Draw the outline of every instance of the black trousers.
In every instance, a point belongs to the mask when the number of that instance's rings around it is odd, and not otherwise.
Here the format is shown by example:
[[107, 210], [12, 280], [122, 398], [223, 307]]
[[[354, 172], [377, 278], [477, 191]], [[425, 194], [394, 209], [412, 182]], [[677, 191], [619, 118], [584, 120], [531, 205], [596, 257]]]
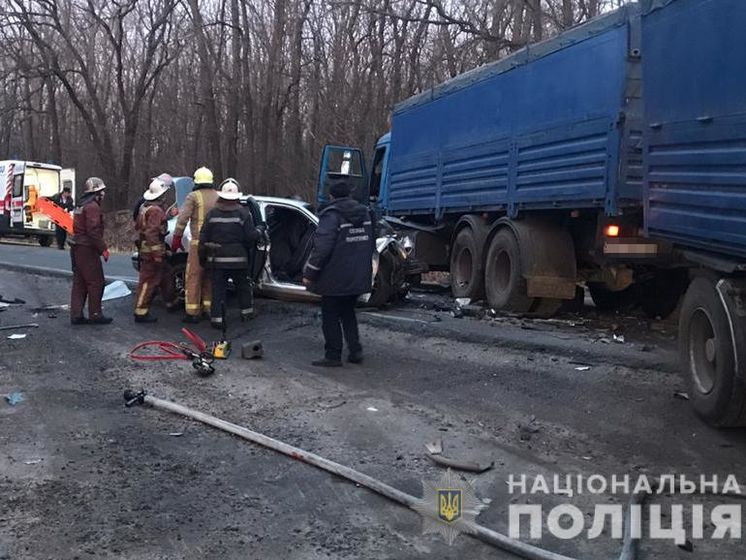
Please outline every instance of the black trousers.
[[321, 302], [322, 316], [322, 328], [325, 340], [325, 358], [332, 360], [341, 360], [343, 345], [343, 335], [350, 353], [356, 353], [361, 352], [362, 348], [360, 343], [358, 326], [355, 313], [355, 307], [358, 296], [322, 296]]
[[236, 287], [241, 313], [246, 314], [253, 312], [253, 285], [249, 277], [249, 273], [248, 269], [217, 269], [215, 268], [211, 270], [212, 282], [211, 321], [216, 322], [222, 322], [222, 307], [226, 300], [227, 287], [229, 278], [232, 279]]
[[56, 226], [56, 230], [55, 233], [57, 245], [59, 249], [64, 249], [67, 236], [67, 231], [60, 226]]

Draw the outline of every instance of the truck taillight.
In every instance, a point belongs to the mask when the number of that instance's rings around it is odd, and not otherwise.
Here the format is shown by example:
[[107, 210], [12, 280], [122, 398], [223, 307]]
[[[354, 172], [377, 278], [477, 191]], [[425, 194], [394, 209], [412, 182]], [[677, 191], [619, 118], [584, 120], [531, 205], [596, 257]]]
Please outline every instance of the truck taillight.
[[614, 224], [609, 224], [611, 225], [607, 225], [604, 229], [604, 235], [607, 237], [618, 237], [620, 233], [620, 228], [619, 226]]

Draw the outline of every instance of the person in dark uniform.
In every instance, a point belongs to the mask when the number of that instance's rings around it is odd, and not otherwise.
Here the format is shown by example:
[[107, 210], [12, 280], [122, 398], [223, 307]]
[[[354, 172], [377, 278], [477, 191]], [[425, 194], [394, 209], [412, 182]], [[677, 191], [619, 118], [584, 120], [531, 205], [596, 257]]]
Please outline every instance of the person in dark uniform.
[[[75, 206], [72, 196], [71, 188], [67, 186], [64, 186], [61, 192], [51, 197], [52, 202], [68, 212], [72, 212], [74, 210]], [[57, 225], [55, 231], [57, 245], [59, 250], [64, 250], [67, 237], [67, 231], [63, 228]]]
[[343, 333], [348, 349], [348, 362], [361, 364], [363, 357], [355, 311], [356, 302], [359, 296], [370, 291], [372, 282], [372, 257], [375, 246], [374, 226], [369, 209], [350, 197], [351, 185], [347, 182], [341, 181], [332, 185], [330, 189], [331, 201], [319, 214], [319, 223], [314, 236], [314, 246], [303, 273], [303, 283], [313, 292], [321, 295], [322, 327], [325, 340], [325, 358], [312, 362], [313, 366], [338, 367], [342, 365]]
[[242, 320], [248, 320], [253, 314], [253, 295], [249, 269], [261, 233], [255, 225], [251, 210], [242, 206], [239, 201], [242, 195], [237, 181], [229, 178], [221, 184], [215, 207], [208, 212], [200, 234], [199, 245], [200, 262], [212, 279], [211, 318], [211, 326], [221, 329], [223, 325], [223, 309], [228, 281], [231, 277], [237, 290]]
[[[108, 262], [109, 252], [103, 237], [104, 227], [101, 205], [106, 187], [103, 181], [97, 177], [89, 177], [85, 183], [85, 191], [73, 213], [73, 234], [70, 241], [73, 276], [70, 311], [72, 325], [89, 324], [110, 324], [113, 319], [102, 314], [102, 299], [105, 283], [101, 259]], [[87, 299], [89, 316], [85, 317], [83, 311]]]

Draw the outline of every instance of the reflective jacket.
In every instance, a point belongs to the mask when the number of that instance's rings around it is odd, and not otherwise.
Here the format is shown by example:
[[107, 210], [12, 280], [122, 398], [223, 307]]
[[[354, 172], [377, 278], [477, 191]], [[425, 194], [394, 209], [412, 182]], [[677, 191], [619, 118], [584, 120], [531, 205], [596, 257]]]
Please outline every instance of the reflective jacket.
[[138, 233], [139, 251], [140, 258], [158, 262], [162, 262], [166, 251], [164, 240], [167, 232], [167, 216], [165, 211], [160, 204], [153, 202], [145, 202], [140, 208], [136, 223], [136, 229]]
[[174, 232], [174, 236], [182, 236], [187, 224], [189, 224], [191, 236], [191, 245], [195, 246], [199, 244], [200, 233], [205, 222], [206, 217], [209, 212], [215, 205], [218, 197], [217, 192], [210, 186], [197, 187], [187, 195], [179, 214]]
[[251, 211], [247, 208], [243, 207], [236, 201], [229, 201], [219, 200], [214, 208], [207, 215], [200, 237], [199, 253], [201, 262], [206, 268], [231, 269], [249, 269], [250, 258], [255, 248], [259, 233], [254, 224]]
[[304, 277], [312, 281], [310, 289], [317, 294], [331, 296], [359, 295], [371, 291], [372, 277], [372, 257], [375, 246], [375, 240], [372, 216], [368, 208], [349, 197], [334, 200], [319, 213], [319, 222], [314, 238], [314, 247], [304, 269]]
[[69, 242], [74, 245], [87, 246], [95, 248], [100, 255], [108, 248], [104, 240], [104, 229], [103, 214], [100, 206], [95, 196], [88, 196], [84, 196], [79, 205], [73, 212], [73, 234]]

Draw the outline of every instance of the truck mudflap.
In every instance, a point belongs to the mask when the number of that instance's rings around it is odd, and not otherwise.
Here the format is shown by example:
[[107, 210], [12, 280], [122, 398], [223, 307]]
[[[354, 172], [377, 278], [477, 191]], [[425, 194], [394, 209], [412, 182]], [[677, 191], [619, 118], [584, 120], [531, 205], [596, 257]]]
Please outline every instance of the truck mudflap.
[[746, 355], [746, 279], [736, 278], [725, 278], [719, 280], [716, 285], [716, 290], [727, 316], [734, 352], [736, 376], [746, 380], [746, 364], [743, 359]]

